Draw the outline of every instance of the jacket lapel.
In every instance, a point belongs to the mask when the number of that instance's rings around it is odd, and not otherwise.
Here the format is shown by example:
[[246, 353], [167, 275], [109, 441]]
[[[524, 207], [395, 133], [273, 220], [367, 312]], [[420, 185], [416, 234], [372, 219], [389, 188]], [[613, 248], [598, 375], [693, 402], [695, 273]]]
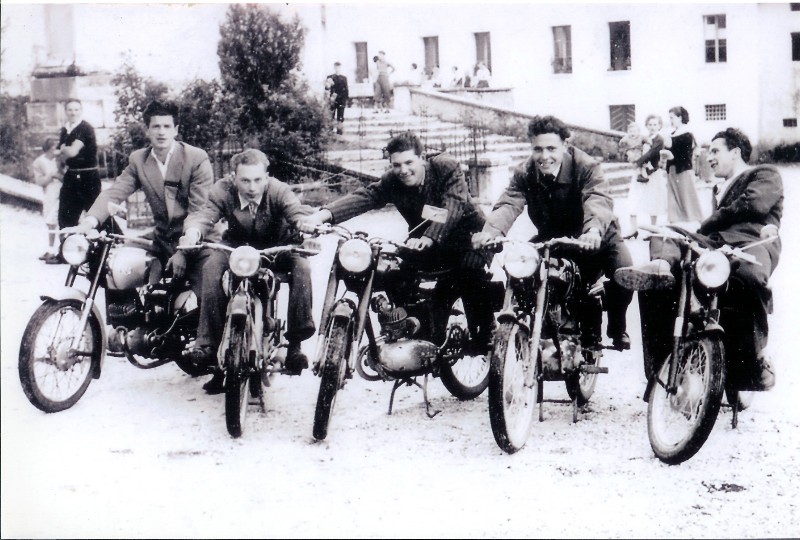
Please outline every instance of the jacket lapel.
[[143, 166], [144, 172], [144, 178], [139, 181], [149, 184], [150, 191], [155, 195], [153, 203], [157, 204], [159, 208], [153, 208], [154, 215], [159, 215], [163, 216], [165, 224], [168, 220], [164, 190], [164, 180], [159, 169], [151, 150], [146, 153], [146, 156]]

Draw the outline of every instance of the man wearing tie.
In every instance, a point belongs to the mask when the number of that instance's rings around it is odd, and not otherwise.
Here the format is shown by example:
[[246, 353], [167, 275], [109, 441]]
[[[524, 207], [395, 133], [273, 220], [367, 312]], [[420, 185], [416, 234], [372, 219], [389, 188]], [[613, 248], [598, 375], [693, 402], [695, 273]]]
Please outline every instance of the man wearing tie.
[[[576, 237], [587, 246], [580, 253], [569, 253], [581, 269], [581, 275], [591, 283], [602, 274], [612, 279], [617, 268], [632, 265], [632, 259], [620, 236], [620, 228], [613, 211], [613, 200], [607, 192], [607, 186], [598, 162], [579, 149], [565, 143], [571, 132], [562, 121], [552, 116], [536, 117], [529, 123], [528, 134], [532, 144], [532, 156], [516, 169], [507, 189], [494, 206], [481, 232], [473, 235], [473, 247], [479, 247], [487, 241], [506, 234], [527, 204], [529, 217], [537, 230], [535, 242], [560, 237]], [[607, 334], [617, 350], [630, 349], [630, 339], [626, 331], [626, 310], [632, 299], [632, 293], [612, 281], [606, 282], [606, 300], [608, 315]]]
[[[232, 247], [249, 245], [259, 250], [291, 242], [293, 238], [293, 228], [312, 210], [302, 204], [288, 185], [270, 176], [267, 172], [269, 161], [264, 153], [255, 149], [248, 149], [232, 157], [230, 164], [235, 176], [221, 179], [211, 189], [207, 204], [201, 209], [192, 211], [184, 223], [184, 236], [180, 239], [181, 245], [195, 245], [222, 219], [227, 219], [228, 227], [222, 242]], [[284, 370], [288, 375], [299, 375], [308, 365], [308, 361], [301, 349], [301, 342], [312, 336], [315, 330], [312, 314], [312, 292], [310, 263], [301, 255], [285, 253], [276, 256], [274, 267], [278, 272], [290, 272], [287, 328], [285, 335], [288, 345]], [[201, 300], [196, 345], [185, 354], [196, 362], [215, 363], [216, 352], [223, 334], [228, 299], [220, 286], [223, 273], [228, 267], [230, 252], [205, 248], [203, 268], [203, 296]], [[213, 379], [203, 387], [210, 394], [224, 392], [224, 373], [216, 370]]]
[[[729, 128], [714, 135], [710, 146], [708, 161], [715, 176], [722, 179], [713, 189], [712, 214], [702, 222], [698, 231], [712, 248], [723, 244], [739, 247], [778, 235], [783, 209], [783, 185], [779, 171], [772, 165], [749, 166], [752, 147], [748, 137], [738, 129]], [[743, 340], [741, 355], [752, 359], [757, 370], [753, 389], [768, 390], [775, 385], [775, 370], [765, 351], [768, 334], [767, 316], [771, 309], [772, 293], [767, 283], [778, 262], [781, 250], [780, 239], [750, 247], [747, 251], [757, 259], [758, 264], [742, 261], [733, 265], [728, 287], [719, 302], [732, 310], [723, 310], [721, 323], [727, 334], [736, 335], [735, 327], [750, 338]], [[671, 349], [671, 322], [674, 318], [677, 293], [675, 277], [681, 253], [674, 241], [652, 238], [650, 244], [651, 261], [641, 265], [619, 269], [614, 278], [622, 285], [639, 293], [644, 351], [654, 366], [659, 366]], [[726, 320], [727, 313], [735, 313], [735, 320]]]

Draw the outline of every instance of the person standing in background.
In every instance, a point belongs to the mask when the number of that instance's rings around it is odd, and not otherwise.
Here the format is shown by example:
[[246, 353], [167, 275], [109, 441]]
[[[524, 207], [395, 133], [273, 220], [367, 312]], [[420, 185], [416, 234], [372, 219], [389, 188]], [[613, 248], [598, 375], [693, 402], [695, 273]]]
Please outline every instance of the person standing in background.
[[48, 230], [49, 249], [38, 259], [44, 261], [48, 264], [56, 264], [60, 262], [58, 252], [58, 245], [56, 241], [58, 228], [59, 195], [62, 185], [62, 174], [57, 160], [58, 150], [58, 141], [54, 138], [47, 138], [42, 147], [44, 153], [35, 159], [32, 165], [32, 169], [35, 183], [43, 188], [44, 193], [43, 200], [43, 214]]
[[338, 134], [343, 134], [344, 111], [349, 98], [349, 90], [347, 77], [341, 74], [341, 62], [334, 62], [334, 69], [335, 73], [328, 76], [328, 80], [330, 80], [330, 85], [328, 89], [333, 118], [337, 123], [336, 130]]
[[669, 110], [669, 115], [673, 130], [671, 136], [672, 142], [671, 151], [674, 158], [667, 162], [668, 180], [668, 219], [670, 223], [679, 222], [701, 222], [703, 217], [695, 185], [695, 175], [693, 169], [693, 151], [696, 145], [693, 134], [688, 130], [689, 114], [687, 110], [679, 105]]
[[[660, 152], [665, 148], [665, 138], [658, 133], [663, 127], [663, 121], [659, 116], [650, 114], [646, 119], [646, 127], [649, 135], [644, 136], [643, 152], [628, 153], [625, 157], [627, 161], [633, 163], [637, 168], [630, 189], [628, 199], [631, 224], [634, 234], [638, 227], [638, 216], [649, 216], [652, 225], [656, 225], [659, 215], [665, 214], [666, 206], [666, 171], [660, 165]], [[627, 136], [620, 141], [621, 148]], [[627, 132], [631, 134], [631, 126]], [[636, 126], [636, 134], [640, 130]]]
[[379, 91], [385, 108], [384, 112], [389, 114], [392, 102], [392, 84], [390, 78], [390, 74], [394, 72], [395, 68], [386, 58], [386, 53], [383, 51], [379, 51], [377, 61], [375, 62], [378, 74], [377, 83], [378, 87], [376, 91], [376, 96]]
[[68, 123], [61, 129], [58, 148], [67, 168], [64, 176], [59, 198], [58, 227], [62, 228], [78, 225], [82, 211], [88, 211], [101, 191], [101, 186], [98, 168], [96, 136], [93, 126], [82, 119], [82, 103], [76, 99], [69, 99], [65, 106]]

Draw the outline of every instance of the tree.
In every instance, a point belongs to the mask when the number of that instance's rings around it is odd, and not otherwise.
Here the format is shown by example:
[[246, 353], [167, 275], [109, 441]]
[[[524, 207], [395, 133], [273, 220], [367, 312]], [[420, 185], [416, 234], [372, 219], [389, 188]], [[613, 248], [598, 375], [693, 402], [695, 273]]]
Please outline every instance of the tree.
[[227, 111], [230, 132], [247, 141], [247, 145], [260, 147], [272, 159], [271, 173], [285, 180], [289, 180], [287, 165], [318, 153], [326, 143], [326, 125], [328, 118], [324, 104], [310, 93], [307, 84], [299, 77], [300, 59], [306, 31], [296, 14], [291, 20], [285, 21], [277, 14], [260, 5], [232, 4], [228, 9], [225, 23], [221, 24], [218, 52], [223, 91], [222, 107]]
[[192, 145], [211, 151], [217, 142], [226, 137], [230, 127], [226, 125], [225, 116], [222, 112], [222, 87], [216, 79], [209, 82], [198, 79], [189, 84], [181, 93], [178, 101], [179, 109], [179, 135], [181, 139]]
[[127, 166], [128, 156], [132, 151], [147, 146], [147, 140], [141, 112], [152, 99], [162, 99], [166, 96], [168, 89], [166, 84], [144, 77], [137, 71], [129, 54], [128, 54], [119, 70], [113, 76], [111, 80], [117, 102], [114, 112], [116, 127], [111, 139], [112, 151], [114, 161], [113, 174], [118, 175]]

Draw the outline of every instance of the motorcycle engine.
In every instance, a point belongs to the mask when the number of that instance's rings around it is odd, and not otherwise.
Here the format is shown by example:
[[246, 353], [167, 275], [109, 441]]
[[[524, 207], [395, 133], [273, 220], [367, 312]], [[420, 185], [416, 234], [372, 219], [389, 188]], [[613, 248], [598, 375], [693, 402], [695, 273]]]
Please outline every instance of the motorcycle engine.
[[540, 347], [541, 351], [542, 371], [545, 380], [562, 380], [562, 373], [577, 370], [583, 360], [582, 350], [578, 337], [571, 335], [560, 335], [558, 342], [560, 346], [560, 350], [558, 350], [553, 339], [542, 339]]
[[401, 339], [394, 342], [379, 345], [379, 362], [387, 373], [396, 378], [420, 375], [430, 371], [430, 367], [436, 360], [438, 352], [438, 347], [432, 343], [427, 341], [411, 339]]
[[106, 268], [106, 283], [108, 288], [114, 290], [126, 290], [140, 287], [147, 282], [152, 258], [145, 250], [140, 248], [123, 246], [114, 249], [107, 259]]

